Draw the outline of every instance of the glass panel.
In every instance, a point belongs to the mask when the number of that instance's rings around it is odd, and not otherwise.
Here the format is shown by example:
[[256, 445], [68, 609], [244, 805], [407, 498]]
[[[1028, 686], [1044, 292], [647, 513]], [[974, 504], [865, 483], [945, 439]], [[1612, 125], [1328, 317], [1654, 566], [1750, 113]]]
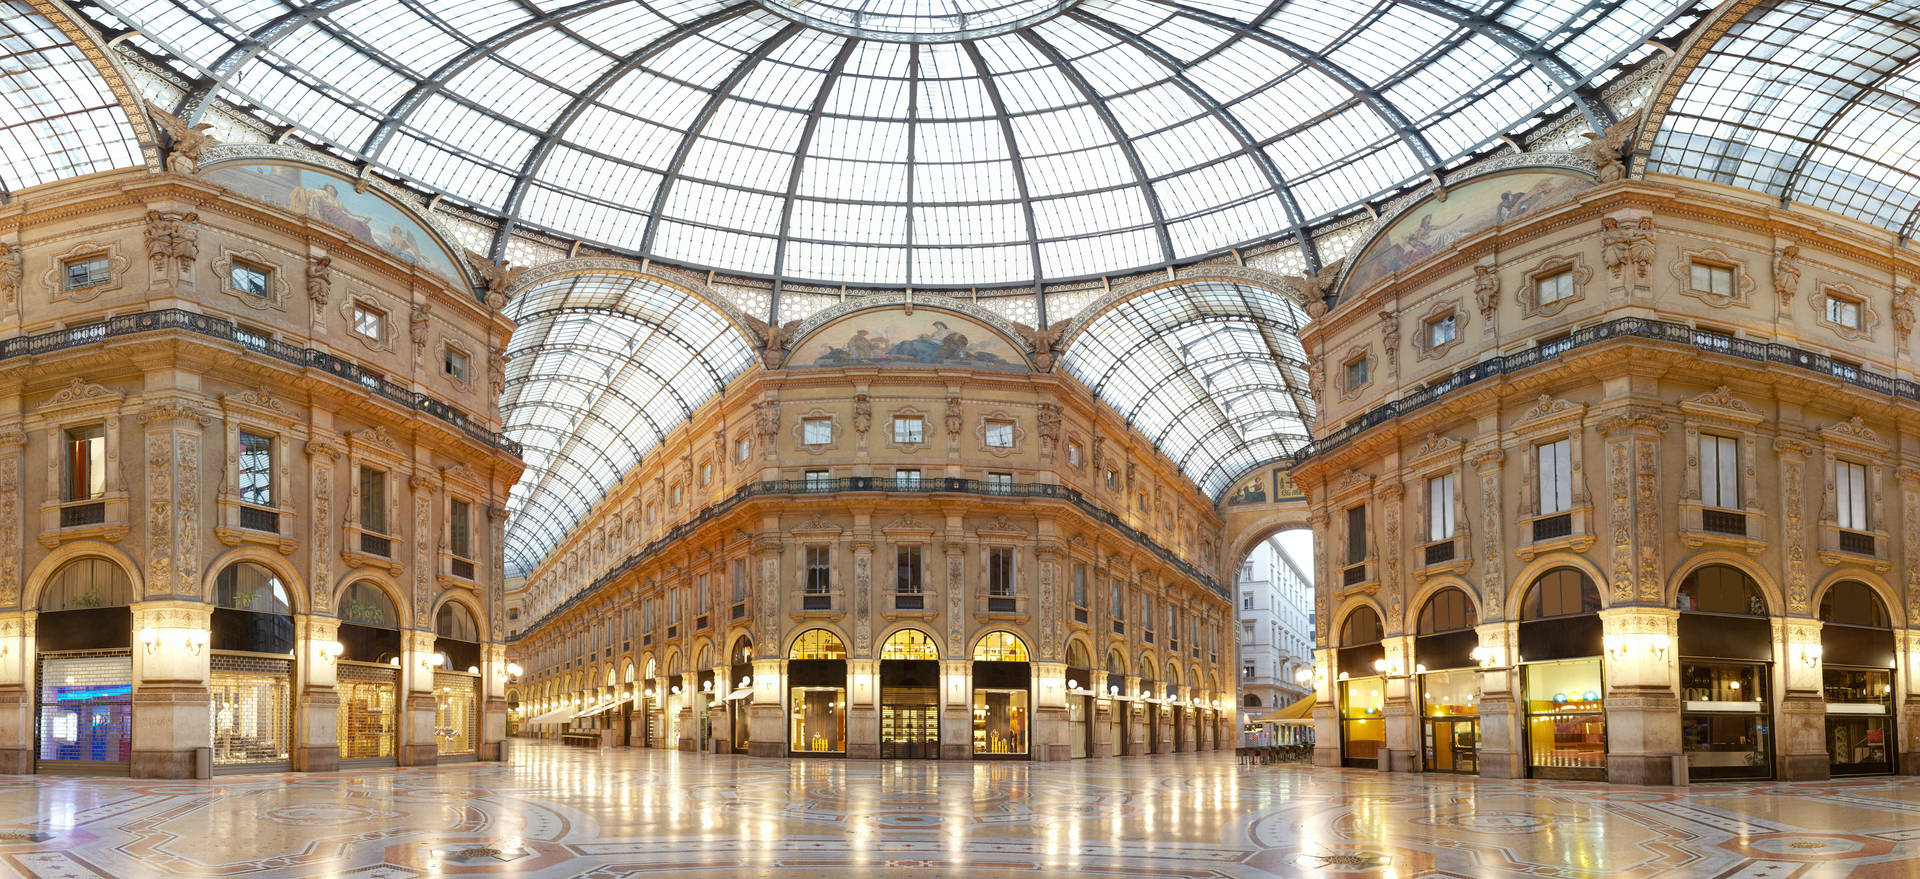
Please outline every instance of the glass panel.
[[1424, 716], [1438, 717], [1477, 716], [1480, 691], [1480, 673], [1476, 670], [1459, 670], [1447, 672], [1419, 675]]
[[790, 745], [793, 751], [819, 752], [845, 752], [846, 717], [845, 688], [794, 687], [791, 696], [791, 734]]
[[1605, 768], [1605, 736], [1600, 659], [1588, 659], [1530, 665], [1525, 668], [1525, 693], [1528, 716], [1529, 764], [1535, 768], [1597, 770]]
[[1385, 723], [1383, 713], [1383, 681], [1379, 678], [1369, 677], [1340, 682], [1340, 702], [1345, 759], [1367, 761], [1377, 760], [1385, 744]]
[[292, 733], [291, 660], [214, 654], [210, 659], [211, 666], [209, 682], [213, 758], [215, 765], [228, 765], [283, 762], [290, 759]]
[[1026, 754], [1028, 750], [1028, 731], [1029, 727], [1028, 694], [1027, 690], [998, 690], [976, 689], [973, 694], [972, 717], [973, 751], [977, 754]]
[[994, 631], [983, 636], [976, 646], [972, 657], [974, 661], [1026, 662], [1030, 659], [1025, 644], [1014, 634], [1002, 631]]
[[40, 665], [39, 708], [39, 760], [71, 760], [101, 762], [129, 762], [131, 747], [131, 705], [132, 657], [125, 655], [42, 657]]

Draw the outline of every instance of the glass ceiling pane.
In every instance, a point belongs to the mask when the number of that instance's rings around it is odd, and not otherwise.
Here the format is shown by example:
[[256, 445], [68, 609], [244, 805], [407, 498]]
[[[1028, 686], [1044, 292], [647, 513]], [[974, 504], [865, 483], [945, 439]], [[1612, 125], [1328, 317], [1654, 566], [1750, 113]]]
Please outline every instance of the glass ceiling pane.
[[0, 20], [0, 108], [0, 186], [7, 192], [70, 177], [142, 164], [138, 141], [121, 108], [93, 65], [55, 24], [22, 2], [6, 2]]

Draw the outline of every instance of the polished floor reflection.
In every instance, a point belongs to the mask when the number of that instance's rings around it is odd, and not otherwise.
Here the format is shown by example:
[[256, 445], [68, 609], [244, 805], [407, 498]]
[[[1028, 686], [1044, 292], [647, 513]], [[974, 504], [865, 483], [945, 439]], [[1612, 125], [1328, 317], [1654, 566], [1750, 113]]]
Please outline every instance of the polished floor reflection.
[[1389, 876], [1398, 877], [1920, 877], [1920, 779], [1874, 779], [1813, 783], [1732, 783], [1661, 789], [1564, 782], [1503, 782], [1286, 766], [1246, 767], [1221, 754], [1029, 764], [757, 759], [641, 751], [598, 752], [523, 743], [510, 763], [170, 782], [0, 776], [0, 877], [400, 877], [486, 875], [545, 877], [788, 877], [1090, 875], [1121, 877]]

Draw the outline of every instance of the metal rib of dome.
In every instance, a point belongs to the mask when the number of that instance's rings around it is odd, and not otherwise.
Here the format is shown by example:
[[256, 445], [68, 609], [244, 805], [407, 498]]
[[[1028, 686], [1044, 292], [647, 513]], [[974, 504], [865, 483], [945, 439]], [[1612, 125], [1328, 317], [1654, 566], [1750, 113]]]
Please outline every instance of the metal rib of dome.
[[1920, 4], [1913, 2], [1852, 3], [1811, 0], [1774, 0], [1757, 4], [1719, 38], [1693, 68], [1669, 106], [1650, 155], [1649, 170], [1749, 188], [1880, 226], [1910, 239], [1920, 228], [1920, 61]]
[[506, 220], [495, 255], [516, 228], [546, 231], [640, 257], [752, 276], [858, 285], [941, 287], [1017, 286], [1188, 263], [1231, 248], [1293, 235], [1418, 180], [1570, 100], [1600, 126], [1606, 109], [1586, 96], [1609, 68], [1695, 3], [1688, 0], [1101, 0], [344, 0], [97, 0], [102, 20], [203, 83], [174, 108], [196, 121], [218, 98], [252, 109], [348, 156]]

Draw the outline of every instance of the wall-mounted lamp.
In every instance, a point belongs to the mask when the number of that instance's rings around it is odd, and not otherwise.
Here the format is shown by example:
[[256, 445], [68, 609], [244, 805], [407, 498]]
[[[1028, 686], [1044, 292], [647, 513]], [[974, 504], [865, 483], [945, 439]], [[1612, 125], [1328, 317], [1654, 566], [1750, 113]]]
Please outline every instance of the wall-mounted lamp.
[[1469, 656], [1483, 669], [1495, 667], [1499, 657], [1498, 651], [1492, 647], [1483, 645], [1474, 647]]
[[159, 636], [157, 630], [150, 627], [142, 629], [140, 633], [140, 640], [147, 654], [152, 655], [157, 649], [159, 640]]
[[321, 661], [329, 663], [337, 661], [344, 654], [344, 645], [337, 641], [328, 641], [317, 644], [317, 652]]
[[421, 658], [422, 667], [435, 669], [445, 667], [447, 663], [447, 659], [446, 654], [437, 652]]
[[1382, 658], [1374, 661], [1373, 668], [1376, 672], [1386, 676], [1399, 676], [1404, 672], [1398, 660], [1390, 660]]
[[1823, 646], [1818, 644], [1806, 644], [1799, 647], [1798, 656], [1802, 664], [1809, 669], [1817, 667], [1821, 660], [1823, 653]]
[[469, 666], [467, 673], [476, 675], [480, 672], [477, 666]]
[[702, 681], [702, 690], [710, 693], [713, 689], [713, 680]]
[[510, 679], [518, 679], [524, 672], [523, 667], [516, 663], [509, 662], [506, 666], [505, 671]]
[[1117, 686], [1109, 686], [1109, 694], [1117, 698], [1120, 694], [1120, 688]]
[[681, 693], [682, 687], [676, 684], [671, 687], [671, 693], [676, 695]]
[[1310, 684], [1315, 674], [1311, 668], [1303, 667], [1296, 670], [1294, 677], [1297, 683], [1303, 686]]
[[1069, 679], [1066, 685], [1069, 692], [1078, 691], [1079, 687], [1079, 683], [1074, 679]]
[[210, 632], [203, 628], [195, 628], [187, 631], [185, 638], [185, 644], [189, 653], [195, 656], [200, 655], [210, 642]]
[[742, 676], [738, 686], [743, 687], [751, 686], [752, 680], [751, 676]]
[[1623, 661], [1637, 650], [1643, 650], [1651, 654], [1657, 659], [1664, 659], [1671, 645], [1671, 638], [1664, 634], [1618, 634], [1604, 636], [1603, 646], [1608, 656], [1617, 662]]
[[1415, 667], [1415, 674], [1424, 674], [1426, 671], [1426, 667], [1422, 664], [1417, 663]]

